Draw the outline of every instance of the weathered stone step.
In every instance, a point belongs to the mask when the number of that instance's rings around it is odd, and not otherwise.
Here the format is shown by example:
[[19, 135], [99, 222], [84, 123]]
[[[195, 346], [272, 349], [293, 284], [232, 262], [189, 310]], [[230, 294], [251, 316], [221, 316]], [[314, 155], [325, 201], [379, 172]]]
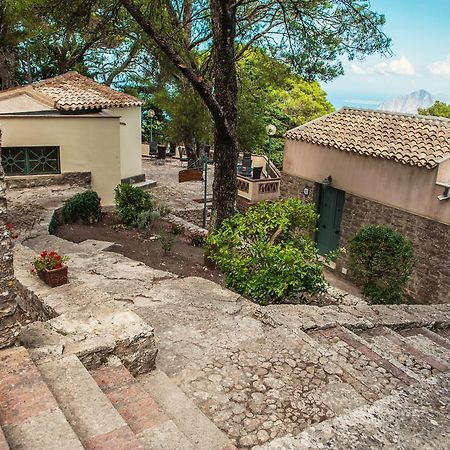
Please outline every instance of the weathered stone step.
[[350, 377], [348, 381], [365, 399], [372, 401], [390, 394], [395, 390], [410, 384], [418, 380], [418, 376], [379, 349], [372, 346], [366, 341], [344, 327], [335, 327], [310, 334], [324, 347], [328, 347], [333, 351], [329, 358], [341, 367]]
[[422, 377], [428, 377], [435, 374], [448, 371], [450, 367], [439, 362], [428, 354], [421, 351], [409, 342], [401, 335], [385, 327], [380, 327], [375, 329], [366, 331], [360, 334], [360, 336], [391, 355], [395, 358], [402, 364], [407, 367], [413, 372]]
[[78, 450], [84, 450], [83, 446], [58, 405], [56, 400], [45, 383], [39, 371], [31, 359], [26, 349], [23, 346], [0, 351], [0, 423], [11, 449], [32, 450], [59, 450], [63, 449]]
[[442, 364], [448, 366], [450, 365], [450, 351], [435, 340], [421, 331], [416, 333], [416, 330], [409, 330], [406, 332], [402, 333], [406, 340], [418, 349], [424, 353], [431, 355], [434, 359], [438, 361]]
[[143, 388], [122, 364], [104, 366], [91, 372], [92, 376], [118, 412], [138, 438], [145, 449], [152, 450], [195, 450], [195, 446], [179, 429], [147, 391]]
[[38, 366], [44, 380], [58, 402], [60, 408], [86, 449], [109, 448], [116, 450], [142, 449], [137, 437], [111, 404], [96, 383], [76, 356], [72, 355], [42, 364]]
[[10, 450], [10, 448], [6, 440], [6, 438], [4, 435], [3, 431], [0, 426], [0, 450]]
[[450, 416], [448, 412], [450, 408], [450, 373], [437, 375], [428, 380], [406, 388], [395, 394], [376, 401], [373, 405], [359, 408], [346, 415], [339, 416], [308, 428], [296, 437], [286, 437], [277, 439], [268, 444], [257, 448], [261, 450], [310, 450], [324, 448], [332, 450], [355, 449], [364, 449], [379, 450], [390, 449], [407, 450], [423, 448], [428, 449], [442, 450], [450, 448]]
[[[435, 343], [444, 348], [450, 351], [450, 340], [446, 338], [446, 336], [441, 335], [430, 330], [426, 328], [413, 328], [408, 330], [404, 330], [400, 333], [404, 336], [422, 335], [426, 337]], [[444, 331], [446, 330], [441, 330]]]
[[196, 450], [230, 450], [234, 448], [231, 444], [227, 436], [220, 430], [200, 411], [193, 401], [186, 396], [163, 372], [156, 370], [148, 374], [141, 376], [138, 380], [141, 385], [162, 408], [175, 424], [180, 431], [193, 443]]

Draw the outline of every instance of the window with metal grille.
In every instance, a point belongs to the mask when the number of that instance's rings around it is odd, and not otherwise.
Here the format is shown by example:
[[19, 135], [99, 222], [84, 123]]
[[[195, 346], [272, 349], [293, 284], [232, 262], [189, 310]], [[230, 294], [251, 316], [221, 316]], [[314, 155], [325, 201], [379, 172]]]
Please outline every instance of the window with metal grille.
[[49, 174], [60, 173], [60, 151], [59, 147], [53, 146], [38, 146], [34, 147], [1, 147], [1, 162], [6, 175], [20, 175]]

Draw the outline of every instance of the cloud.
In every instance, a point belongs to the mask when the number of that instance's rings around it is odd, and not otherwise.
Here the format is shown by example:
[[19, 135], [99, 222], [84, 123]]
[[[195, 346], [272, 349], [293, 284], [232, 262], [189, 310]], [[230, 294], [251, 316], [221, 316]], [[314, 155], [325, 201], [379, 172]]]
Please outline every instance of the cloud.
[[450, 53], [444, 60], [440, 60], [435, 62], [431, 65], [429, 69], [430, 71], [433, 75], [442, 76], [450, 76]]
[[410, 62], [406, 56], [401, 56], [400, 58], [387, 61], [383, 61], [371, 67], [370, 66], [366, 67], [360, 64], [352, 63], [351, 66], [351, 70], [354, 74], [361, 75], [384, 74], [404, 75], [409, 76], [416, 74], [415, 70], [414, 65]]
[[379, 63], [375, 66], [375, 71], [382, 74], [410, 75], [415, 75], [415, 69], [412, 63], [404, 56], [399, 57], [401, 58], [391, 60], [387, 62], [384, 61]]

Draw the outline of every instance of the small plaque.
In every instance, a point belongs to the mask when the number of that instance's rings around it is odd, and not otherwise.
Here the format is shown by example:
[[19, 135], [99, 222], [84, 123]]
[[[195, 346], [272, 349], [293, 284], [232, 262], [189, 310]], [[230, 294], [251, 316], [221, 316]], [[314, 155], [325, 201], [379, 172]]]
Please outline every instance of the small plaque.
[[203, 171], [200, 169], [185, 169], [180, 171], [179, 172], [179, 183], [187, 182], [192, 181], [202, 181], [203, 179]]
[[309, 186], [305, 186], [303, 190], [303, 193], [305, 197], [308, 197], [310, 193], [310, 188]]

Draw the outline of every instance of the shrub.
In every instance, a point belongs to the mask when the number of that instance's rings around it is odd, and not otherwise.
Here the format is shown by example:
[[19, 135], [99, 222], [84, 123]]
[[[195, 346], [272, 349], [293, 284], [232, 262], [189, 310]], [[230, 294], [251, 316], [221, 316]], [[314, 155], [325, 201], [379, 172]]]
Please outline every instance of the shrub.
[[188, 238], [191, 246], [197, 247], [201, 247], [205, 246], [206, 238], [205, 234], [197, 232], [193, 232], [188, 235]]
[[138, 214], [135, 224], [134, 222], [134, 227], [138, 228], [139, 229], [143, 229], [147, 228], [152, 225], [155, 221], [159, 219], [160, 215], [158, 211], [144, 210], [146, 211], [142, 211]]
[[170, 228], [170, 232], [175, 235], [179, 235], [183, 234], [184, 230], [185, 230], [183, 226], [178, 224], [171, 224]]
[[100, 198], [95, 191], [87, 191], [76, 194], [65, 202], [62, 212], [63, 218], [65, 223], [73, 223], [80, 220], [84, 223], [97, 223], [101, 217], [101, 209]]
[[166, 217], [170, 212], [171, 211], [169, 206], [165, 204], [162, 204], [157, 207], [160, 217]]
[[210, 259], [225, 273], [227, 285], [240, 293], [249, 297], [262, 304], [281, 303], [301, 292], [315, 293], [322, 292], [325, 288], [322, 264], [319, 259], [317, 247], [311, 238], [318, 216], [313, 205], [306, 204], [297, 199], [289, 199], [275, 202], [262, 202], [248, 209], [245, 214], [238, 214], [224, 221], [219, 229], [209, 234], [206, 244], [206, 250]]
[[139, 214], [144, 211], [152, 211], [154, 208], [153, 202], [150, 194], [141, 188], [133, 186], [129, 184], [120, 184], [115, 189], [115, 200], [117, 213], [124, 224], [131, 227], [135, 226], [138, 219]]
[[371, 225], [361, 228], [350, 241], [348, 246], [349, 252], [349, 266], [351, 275], [356, 284], [362, 287], [363, 293], [373, 303], [397, 303], [401, 301], [405, 286], [414, 266], [413, 248], [411, 242], [398, 232], [387, 226]]
[[174, 243], [174, 238], [171, 236], [166, 236], [162, 235], [159, 239], [160, 239], [160, 243], [165, 255], [172, 250]]

